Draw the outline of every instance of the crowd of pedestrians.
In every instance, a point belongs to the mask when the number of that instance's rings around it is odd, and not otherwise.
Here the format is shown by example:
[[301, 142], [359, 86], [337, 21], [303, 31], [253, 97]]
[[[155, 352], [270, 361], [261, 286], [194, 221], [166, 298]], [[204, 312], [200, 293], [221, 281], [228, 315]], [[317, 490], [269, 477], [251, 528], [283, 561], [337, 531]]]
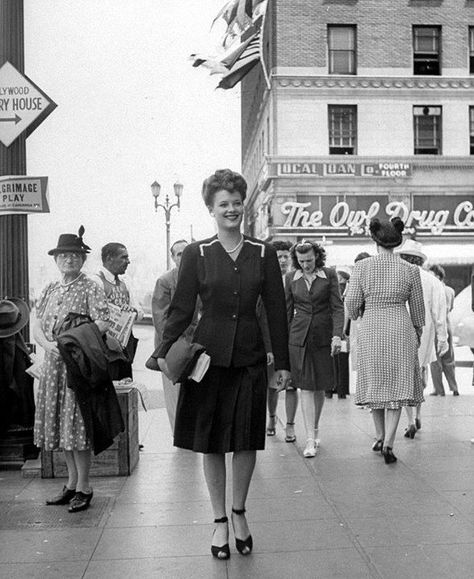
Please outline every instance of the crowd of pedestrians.
[[[263, 242], [241, 233], [247, 185], [242, 176], [228, 169], [216, 172], [203, 182], [202, 197], [218, 232], [213, 237], [190, 243], [179, 239], [170, 248], [175, 267], [157, 279], [152, 301], [156, 362], [162, 373], [166, 406], [175, 446], [203, 454], [204, 475], [208, 488], [215, 527], [211, 542], [211, 554], [218, 559], [230, 558], [227, 498], [231, 497], [231, 521], [237, 552], [250, 555], [254, 543], [246, 518], [246, 501], [258, 450], [264, 450], [266, 438], [275, 436], [279, 423], [277, 412], [279, 392], [285, 391], [285, 442], [296, 443], [295, 418], [299, 403], [305, 432], [303, 458], [315, 459], [322, 441], [321, 417], [326, 398], [353, 396], [355, 404], [370, 410], [374, 425], [374, 450], [389, 464], [398, 461], [393, 449], [403, 407], [409, 421], [404, 435], [413, 439], [421, 426], [421, 411], [429, 368], [433, 379], [433, 395], [444, 396], [443, 373], [453, 394], [458, 396], [449, 314], [453, 307], [454, 292], [444, 284], [444, 271], [437, 265], [426, 271], [422, 244], [403, 237], [404, 224], [398, 217], [388, 221], [371, 220], [369, 226], [375, 254], [359, 253], [351, 270], [327, 267], [325, 248], [313, 240]], [[123, 428], [112, 381], [132, 377], [132, 365], [137, 343], [132, 333], [126, 344], [116, 344], [105, 337], [113, 306], [140, 316], [142, 312], [121, 277], [130, 263], [126, 246], [113, 242], [102, 247], [102, 269], [92, 277], [81, 272], [90, 248], [83, 242], [83, 227], [78, 234], [63, 234], [49, 254], [55, 259], [62, 280], [48, 284], [38, 302], [34, 337], [46, 354], [40, 381], [34, 432], [36, 445], [47, 450], [63, 449], [69, 478], [59, 494], [46, 500], [49, 505], [67, 504], [71, 513], [89, 508], [93, 493], [89, 480], [91, 452], [100, 453]], [[169, 378], [168, 355], [179, 340], [202, 345], [211, 359], [200, 385], [186, 378], [176, 385]], [[350, 392], [350, 375], [356, 370], [355, 392]], [[233, 485], [228, 494], [226, 484], [228, 467]], [[232, 463], [226, 463], [226, 453], [232, 453]]]

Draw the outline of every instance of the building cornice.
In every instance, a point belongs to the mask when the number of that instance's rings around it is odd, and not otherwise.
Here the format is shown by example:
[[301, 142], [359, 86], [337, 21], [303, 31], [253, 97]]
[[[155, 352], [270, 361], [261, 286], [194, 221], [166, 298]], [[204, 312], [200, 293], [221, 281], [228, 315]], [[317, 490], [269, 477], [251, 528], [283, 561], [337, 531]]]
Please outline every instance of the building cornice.
[[474, 170], [474, 156], [416, 155], [405, 156], [401, 155], [379, 156], [337, 155], [315, 156], [270, 156], [266, 155], [266, 167], [280, 163], [291, 163], [295, 162], [304, 163], [346, 163], [350, 162], [359, 164], [384, 163], [410, 163], [414, 168], [425, 169], [452, 169], [450, 168]]
[[272, 75], [272, 79], [276, 87], [287, 88], [301, 88], [330, 89], [377, 89], [382, 90], [386, 89], [409, 90], [417, 89], [430, 90], [470, 90], [474, 89], [474, 77], [391, 77], [387, 76], [383, 77], [363, 76], [311, 76], [313, 75], [303, 76]]

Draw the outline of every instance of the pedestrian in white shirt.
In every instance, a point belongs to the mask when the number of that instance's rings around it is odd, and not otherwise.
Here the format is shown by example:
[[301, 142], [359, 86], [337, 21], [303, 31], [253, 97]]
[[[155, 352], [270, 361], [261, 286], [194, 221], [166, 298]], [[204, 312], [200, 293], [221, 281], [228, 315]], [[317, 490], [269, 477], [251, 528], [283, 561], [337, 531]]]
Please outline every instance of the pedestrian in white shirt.
[[436, 278], [440, 280], [444, 287], [446, 299], [446, 310], [448, 341], [448, 351], [442, 356], [438, 355], [437, 360], [431, 363], [431, 375], [434, 389], [431, 395], [437, 395], [444, 396], [445, 392], [443, 384], [443, 374], [445, 375], [448, 385], [454, 396], [459, 396], [458, 386], [455, 375], [455, 364], [452, 331], [449, 315], [453, 308], [455, 294], [454, 289], [446, 285], [444, 281], [445, 277], [445, 272], [443, 268], [436, 264], [430, 266], [429, 270]]
[[[408, 238], [397, 251], [402, 259], [419, 267], [422, 285], [425, 311], [425, 321], [419, 347], [418, 356], [423, 378], [424, 388], [426, 388], [427, 372], [428, 365], [435, 361], [438, 355], [442, 356], [448, 349], [448, 342], [446, 312], [446, 298], [443, 284], [430, 273], [422, 268], [427, 258], [423, 252], [421, 243]], [[413, 417], [413, 411], [412, 407], [406, 407], [408, 422], [408, 426], [405, 433], [405, 437], [413, 439], [417, 430], [421, 428], [421, 404], [416, 407], [416, 418]]]

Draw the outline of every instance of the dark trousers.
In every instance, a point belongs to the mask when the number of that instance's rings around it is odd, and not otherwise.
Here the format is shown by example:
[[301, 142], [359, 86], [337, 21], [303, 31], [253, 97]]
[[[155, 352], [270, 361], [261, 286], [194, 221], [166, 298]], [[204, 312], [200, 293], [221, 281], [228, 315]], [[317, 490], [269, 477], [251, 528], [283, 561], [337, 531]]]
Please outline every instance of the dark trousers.
[[437, 355], [437, 360], [431, 363], [431, 374], [434, 390], [438, 395], [443, 395], [445, 392], [443, 382], [443, 373], [445, 375], [450, 391], [454, 392], [458, 390], [458, 388], [455, 376], [455, 365], [454, 352], [451, 332], [448, 332], [448, 351], [442, 356]]

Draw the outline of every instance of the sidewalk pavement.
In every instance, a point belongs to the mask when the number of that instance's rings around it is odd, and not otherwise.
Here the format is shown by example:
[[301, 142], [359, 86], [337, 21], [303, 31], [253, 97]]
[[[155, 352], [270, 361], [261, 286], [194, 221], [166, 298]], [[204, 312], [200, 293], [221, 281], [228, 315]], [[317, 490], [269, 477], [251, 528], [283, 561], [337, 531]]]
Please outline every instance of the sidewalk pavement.
[[[231, 560], [222, 562], [211, 558], [212, 516], [199, 455], [173, 447], [166, 414], [163, 407], [140, 413], [140, 440], [144, 445], [137, 468], [130, 477], [106, 477], [93, 479], [94, 499], [88, 512], [69, 514], [66, 507], [46, 507], [43, 500], [61, 487], [65, 479], [25, 479], [15, 471], [0, 471], [0, 578], [10, 579], [41, 578], [151, 578], [256, 579], [302, 578], [466, 578], [472, 576], [474, 567], [474, 445], [469, 442], [474, 436], [474, 392], [471, 368], [459, 368], [460, 396], [426, 397], [422, 417], [422, 427], [413, 440], [404, 438], [405, 416], [401, 422], [394, 450], [399, 462], [386, 466], [380, 454], [372, 451], [373, 427], [369, 411], [355, 407], [352, 398], [326, 400], [321, 423], [322, 446], [316, 459], [303, 459], [304, 435], [300, 411], [297, 416], [297, 444], [285, 444], [283, 425], [279, 424], [276, 437], [267, 438], [267, 450], [260, 452], [247, 503], [248, 518], [254, 541], [254, 552], [245, 558], [236, 552], [231, 532]], [[284, 417], [283, 399], [280, 395], [279, 416]]]

